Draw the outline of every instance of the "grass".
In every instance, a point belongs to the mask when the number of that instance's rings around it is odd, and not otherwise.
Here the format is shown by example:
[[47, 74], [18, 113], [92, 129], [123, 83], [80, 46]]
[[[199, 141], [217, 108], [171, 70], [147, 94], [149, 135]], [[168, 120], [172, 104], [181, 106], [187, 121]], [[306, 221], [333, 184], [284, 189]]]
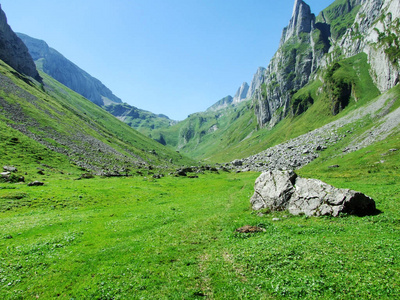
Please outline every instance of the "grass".
[[[373, 197], [382, 213], [376, 216], [360, 217], [346, 216], [338, 218], [311, 218], [279, 212], [260, 216], [251, 211], [249, 203], [257, 173], [229, 173], [200, 175], [198, 179], [168, 177], [157, 180], [140, 177], [75, 180], [70, 175], [63, 178], [48, 178], [45, 186], [34, 187], [18, 184], [0, 184], [0, 291], [4, 299], [44, 298], [87, 299], [259, 299], [303, 298], [307, 299], [396, 298], [400, 297], [400, 241], [397, 233], [400, 229], [399, 196], [399, 151], [390, 152], [391, 147], [400, 147], [399, 137], [395, 136], [387, 141], [342, 157], [330, 158], [328, 154], [299, 172], [303, 176], [318, 177], [338, 186], [357, 189]], [[236, 234], [235, 229], [248, 224], [265, 228], [266, 232], [250, 234]], [[386, 161], [376, 172], [373, 166], [376, 160], [384, 157]], [[340, 168], [332, 170], [326, 166], [335, 163], [340, 164]]]

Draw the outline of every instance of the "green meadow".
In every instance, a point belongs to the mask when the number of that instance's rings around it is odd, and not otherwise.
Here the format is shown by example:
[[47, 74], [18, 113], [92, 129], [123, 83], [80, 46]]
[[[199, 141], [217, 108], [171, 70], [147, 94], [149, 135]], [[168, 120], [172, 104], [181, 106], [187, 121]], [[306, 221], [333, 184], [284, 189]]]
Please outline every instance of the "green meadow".
[[[0, 293], [3, 299], [280, 299], [398, 299], [400, 295], [400, 214], [398, 208], [400, 189], [399, 171], [400, 164], [399, 151], [390, 151], [395, 147], [400, 148], [399, 136], [394, 136], [388, 140], [351, 154], [334, 157], [329, 153], [298, 172], [301, 176], [320, 178], [338, 187], [356, 189], [374, 198], [381, 213], [374, 216], [360, 217], [343, 215], [339, 218], [292, 216], [285, 212], [264, 213], [252, 212], [249, 202], [258, 173], [229, 173], [225, 172], [200, 174], [199, 178], [165, 177], [158, 180], [150, 177], [96, 178], [77, 180], [78, 175], [47, 176], [44, 186], [29, 187], [25, 184], [0, 183]], [[256, 225], [266, 230], [258, 233], [236, 233], [236, 229], [245, 225]], [[329, 169], [331, 163], [340, 164], [339, 168]]]

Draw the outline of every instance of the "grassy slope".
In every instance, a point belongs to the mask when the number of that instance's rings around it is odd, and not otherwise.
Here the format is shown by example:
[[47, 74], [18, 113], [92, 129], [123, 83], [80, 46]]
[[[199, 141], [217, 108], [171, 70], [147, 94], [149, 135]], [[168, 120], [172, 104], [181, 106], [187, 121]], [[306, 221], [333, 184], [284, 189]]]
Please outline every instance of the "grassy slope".
[[[148, 138], [142, 135], [81, 96], [68, 89], [44, 73], [40, 74], [44, 78], [46, 93], [39, 86], [29, 85], [12, 74], [13, 70], [1, 62], [0, 72], [10, 78], [11, 82], [3, 83], [4, 87], [0, 92], [0, 96], [4, 98], [8, 103], [20, 108], [26, 119], [24, 124], [25, 128], [39, 136], [48, 143], [58, 147], [69, 147], [60, 144], [59, 138], [65, 137], [73, 141], [75, 134], [82, 134], [93, 137], [99, 141], [113, 148], [121, 154], [132, 157], [132, 154], [154, 164], [165, 164], [167, 160], [171, 159], [178, 164], [192, 163], [192, 161]], [[0, 118], [3, 122], [11, 124], [10, 116], [3, 113]], [[26, 101], [25, 91], [34, 96], [32, 100]], [[89, 152], [94, 145], [83, 145]], [[2, 164], [8, 164], [3, 157], [1, 158]], [[11, 134], [10, 128], [6, 128], [7, 134]], [[75, 141], [78, 147], [82, 147], [79, 141]], [[18, 147], [14, 147], [14, 151], [22, 151]], [[109, 161], [115, 161], [111, 154]], [[154, 149], [158, 155], [151, 154]], [[53, 137], [47, 133], [53, 133]]]
[[160, 129], [169, 128], [172, 124], [176, 122], [165, 117], [160, 116], [150, 112], [142, 110], [125, 103], [120, 104], [111, 104], [104, 107], [105, 110], [109, 112], [113, 115], [121, 119], [122, 118], [124, 123], [128, 124], [130, 127], [134, 128], [141, 133], [147, 136], [152, 137], [151, 133], [156, 129]]
[[[337, 145], [324, 151], [318, 159], [297, 172], [302, 176], [321, 179], [340, 188], [350, 188], [363, 192], [374, 199], [381, 214], [362, 218], [353, 216], [313, 218], [289, 215], [284, 211], [261, 216], [251, 211], [249, 203], [257, 173], [239, 173], [205, 174], [196, 179], [168, 177], [156, 181], [141, 177], [119, 178], [98, 178], [77, 181], [66, 175], [52, 174], [46, 178], [46, 186], [33, 188], [18, 184], [0, 184], [0, 292], [4, 299], [42, 298], [117, 299], [288, 299], [301, 298], [305, 299], [400, 298], [400, 265], [399, 250], [400, 212], [398, 208], [400, 189], [400, 149], [400, 133], [395, 132], [385, 140], [346, 155], [339, 151], [354, 138], [375, 124], [375, 120], [365, 119], [359, 126], [351, 125], [353, 134], [346, 137]], [[235, 229], [248, 224], [265, 228], [266, 232], [254, 234], [237, 234]], [[390, 110], [400, 106], [400, 86], [391, 91], [397, 99]], [[335, 164], [341, 167], [333, 169], [328, 167]]]
[[[273, 128], [264, 128], [256, 131], [257, 126], [254, 113], [251, 107], [251, 102], [243, 104], [238, 108], [225, 111], [223, 117], [215, 118], [216, 113], [200, 113], [194, 115], [163, 133], [168, 144], [177, 147], [180, 141], [177, 137], [184, 130], [193, 129], [194, 137], [180, 150], [187, 155], [194, 158], [212, 162], [224, 162], [248, 156], [262, 151], [270, 147], [320, 127], [345, 115], [353, 110], [366, 104], [380, 94], [369, 74], [369, 67], [365, 53], [356, 56], [339, 62], [340, 67], [332, 75], [338, 81], [343, 81], [352, 85], [352, 96], [347, 107], [336, 116], [332, 115], [331, 103], [326, 94], [321, 88], [323, 83], [319, 80], [313, 81], [295, 94], [294, 99], [303, 95], [310, 94], [314, 102], [307, 111], [298, 116], [290, 115]], [[220, 129], [210, 134], [200, 135], [202, 131], [207, 132], [210, 127], [217, 124]], [[206, 121], [199, 122], [200, 118]]]
[[[151, 299], [273, 299], [301, 297], [307, 299], [400, 298], [400, 268], [398, 232], [400, 228], [400, 213], [398, 209], [400, 190], [400, 151], [390, 152], [392, 148], [400, 149], [400, 137], [398, 134], [385, 141], [348, 155], [333, 157], [329, 152], [299, 172], [303, 176], [323, 179], [340, 187], [352, 188], [363, 192], [374, 198], [382, 214], [367, 217], [315, 218], [287, 216], [285, 212], [275, 213], [260, 217], [250, 210], [249, 201], [257, 173], [204, 175], [197, 179], [167, 177], [156, 181], [139, 177], [96, 179], [76, 181], [67, 179], [49, 178], [45, 187], [29, 188], [24, 185], [0, 184], [0, 222], [2, 230], [0, 237], [0, 291], [4, 299], [15, 299], [37, 297], [48, 299], [54, 297], [88, 299]], [[267, 232], [255, 234], [237, 234], [233, 230], [247, 224], [264, 227]], [[327, 166], [339, 163], [340, 168], [332, 170]]]

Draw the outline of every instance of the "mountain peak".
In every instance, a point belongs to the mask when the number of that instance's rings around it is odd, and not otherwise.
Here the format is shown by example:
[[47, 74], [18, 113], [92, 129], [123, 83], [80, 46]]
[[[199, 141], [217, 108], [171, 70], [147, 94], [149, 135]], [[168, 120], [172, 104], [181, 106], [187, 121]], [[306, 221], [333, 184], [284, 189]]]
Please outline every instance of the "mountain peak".
[[284, 29], [282, 37], [281, 44], [285, 43], [289, 39], [294, 36], [298, 36], [299, 34], [304, 32], [306, 33], [310, 33], [315, 23], [315, 15], [311, 13], [310, 6], [302, 0], [295, 0], [292, 16], [288, 26]]
[[249, 88], [249, 86], [247, 82], [243, 82], [241, 86], [240, 86], [233, 99], [233, 103], [236, 104], [246, 99]]

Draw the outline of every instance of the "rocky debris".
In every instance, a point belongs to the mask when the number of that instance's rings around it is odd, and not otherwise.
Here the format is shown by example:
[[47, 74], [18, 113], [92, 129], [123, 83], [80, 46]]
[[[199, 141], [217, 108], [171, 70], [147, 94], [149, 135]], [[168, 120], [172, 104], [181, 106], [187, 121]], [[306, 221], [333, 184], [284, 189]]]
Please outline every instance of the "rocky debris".
[[3, 170], [7, 172], [16, 172], [18, 171], [16, 167], [12, 166], [3, 166]]
[[340, 155], [358, 150], [366, 147], [378, 141], [381, 141], [400, 127], [400, 107], [382, 117], [378, 117], [381, 112], [391, 106], [391, 100], [396, 98], [395, 94], [389, 92], [384, 94], [367, 106], [360, 107], [345, 116], [322, 127], [299, 136], [284, 143], [277, 145], [259, 153], [240, 160], [240, 164], [236, 160], [226, 164], [225, 167], [231, 170], [242, 171], [252, 171], [261, 172], [269, 170], [293, 170], [301, 168], [319, 157], [320, 152], [325, 150], [341, 141], [345, 138], [351, 137], [353, 130], [348, 130], [344, 133], [343, 127], [347, 126], [364, 127], [363, 123], [357, 123], [365, 117], [376, 118], [380, 120], [377, 124], [364, 133], [352, 139], [343, 152], [335, 155]]
[[28, 183], [28, 186], [43, 186], [44, 184], [44, 183], [39, 181], [36, 181]]
[[255, 191], [250, 201], [254, 210], [267, 209], [274, 211], [279, 211], [288, 210], [290, 214], [297, 215], [304, 214], [308, 216], [337, 216], [341, 213], [363, 216], [377, 213], [374, 200], [364, 194], [354, 191], [346, 189], [338, 189], [319, 180], [302, 178], [292, 171], [282, 171], [274, 170], [265, 172], [258, 177], [255, 183]]
[[164, 177], [164, 175], [162, 174], [155, 174], [151, 177], [154, 179], [160, 179]]
[[0, 5], [0, 59], [9, 65], [17, 71], [21, 73], [31, 77], [42, 83], [42, 78], [40, 77], [33, 60], [29, 53], [27, 48], [23, 42], [17, 36], [10, 27], [7, 22], [7, 18], [5, 14]]
[[263, 228], [255, 226], [247, 225], [244, 226], [237, 229], [236, 228], [236, 232], [243, 233], [251, 233], [259, 232], [263, 232], [267, 231]]
[[10, 177], [11, 173], [12, 172], [2, 172], [1, 174], [0, 172], [1, 177], [7, 179]]
[[235, 169], [239, 171], [254, 171], [261, 172], [267, 170], [273, 170], [277, 169], [286, 170], [291, 170], [300, 168], [311, 162], [318, 157], [320, 152], [341, 140], [345, 136], [332, 132], [330, 134], [321, 130], [316, 130], [289, 141], [288, 142], [277, 145], [255, 155], [242, 159], [233, 161], [225, 166], [230, 169]]

